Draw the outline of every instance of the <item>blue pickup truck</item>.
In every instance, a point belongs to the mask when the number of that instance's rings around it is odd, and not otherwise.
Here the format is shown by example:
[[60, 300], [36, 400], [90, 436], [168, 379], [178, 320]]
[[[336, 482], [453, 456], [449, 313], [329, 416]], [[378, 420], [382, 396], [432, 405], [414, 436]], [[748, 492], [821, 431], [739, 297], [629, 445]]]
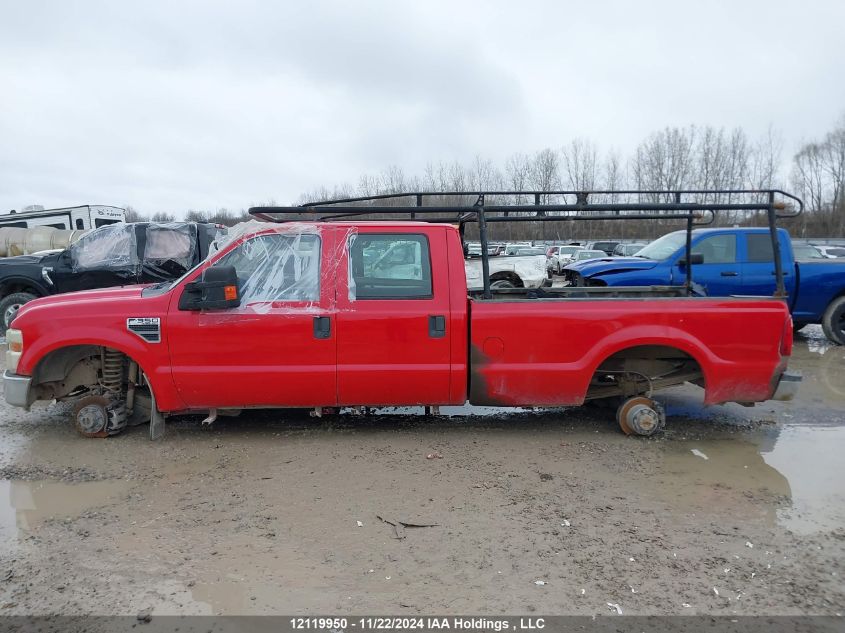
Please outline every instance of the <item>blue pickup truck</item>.
[[[708, 296], [748, 295], [753, 296], [772, 296], [776, 284], [771, 237], [766, 228], [711, 228], [694, 230], [692, 234], [692, 280], [701, 291]], [[789, 234], [783, 229], [777, 229], [785, 284], [796, 331], [807, 324], [820, 323], [828, 340], [845, 346], [845, 261], [827, 259], [796, 262]], [[651, 243], [632, 257], [600, 258], [574, 263], [563, 268], [565, 284], [571, 286], [625, 286], [684, 285], [686, 278], [685, 245], [686, 231], [677, 231], [668, 234]]]

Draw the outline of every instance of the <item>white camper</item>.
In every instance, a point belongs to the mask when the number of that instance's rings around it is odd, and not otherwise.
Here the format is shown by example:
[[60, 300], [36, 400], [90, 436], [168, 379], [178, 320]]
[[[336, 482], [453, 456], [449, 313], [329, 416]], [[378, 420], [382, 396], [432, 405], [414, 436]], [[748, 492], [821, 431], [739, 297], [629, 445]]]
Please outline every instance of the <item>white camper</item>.
[[46, 226], [64, 230], [88, 230], [111, 224], [125, 221], [125, 209], [113, 206], [99, 205], [81, 205], [83, 206], [31, 211], [16, 211], [0, 214], [0, 227], [27, 228]]

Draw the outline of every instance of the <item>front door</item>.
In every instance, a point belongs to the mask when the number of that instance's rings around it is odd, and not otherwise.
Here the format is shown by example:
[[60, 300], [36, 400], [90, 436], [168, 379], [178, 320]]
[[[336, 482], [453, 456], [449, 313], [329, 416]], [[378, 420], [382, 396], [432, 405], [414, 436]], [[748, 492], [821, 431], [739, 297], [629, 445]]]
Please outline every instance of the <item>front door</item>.
[[121, 223], [88, 233], [60, 254], [55, 264], [49, 272], [50, 277], [53, 281], [55, 292], [62, 293], [89, 289], [102, 288], [139, 283], [139, 265], [137, 232], [140, 225]]
[[[729, 296], [737, 293], [741, 278], [741, 271], [737, 256], [737, 243], [736, 236], [732, 234], [717, 234], [705, 237], [692, 246], [692, 254], [700, 254], [703, 258], [703, 263], [693, 265], [692, 276], [693, 281], [705, 288], [707, 296]], [[686, 272], [684, 266], [678, 266], [673, 273], [675, 279], [683, 283]]]
[[338, 396], [340, 405], [421, 405], [449, 403], [450, 372], [449, 281], [444, 227], [427, 227], [416, 233], [395, 233], [386, 228], [373, 227], [345, 237], [346, 245], [341, 269], [343, 279], [338, 286]]
[[288, 232], [267, 233], [245, 239], [213, 264], [235, 266], [239, 279], [240, 307], [226, 310], [186, 311], [178, 308], [178, 294], [171, 302], [166, 326], [174, 383], [188, 408], [295, 407], [330, 406], [336, 404], [336, 343], [333, 276], [325, 274], [325, 254], [332, 251], [331, 234]]

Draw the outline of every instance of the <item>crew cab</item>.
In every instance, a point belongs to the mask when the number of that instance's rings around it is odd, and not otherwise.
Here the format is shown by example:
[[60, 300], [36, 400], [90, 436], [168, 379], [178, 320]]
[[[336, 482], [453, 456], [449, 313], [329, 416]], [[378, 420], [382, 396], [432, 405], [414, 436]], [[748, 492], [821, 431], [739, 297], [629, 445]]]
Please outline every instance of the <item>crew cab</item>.
[[468, 291], [460, 232], [453, 225], [422, 222], [337, 220], [332, 222], [246, 223], [228, 236], [208, 258], [179, 279], [150, 285], [76, 292], [33, 300], [20, 309], [9, 331], [4, 393], [8, 403], [25, 408], [40, 400], [72, 400], [74, 424], [84, 436], [116, 434], [140, 412], [150, 422], [151, 438], [160, 436], [167, 415], [202, 412], [209, 423], [220, 415], [250, 408], [309, 407], [319, 415], [340, 407], [476, 405], [553, 407], [583, 404], [586, 400], [624, 398], [616, 416], [624, 432], [648, 436], [660, 429], [666, 418], [653, 392], [689, 381], [704, 388], [704, 403], [750, 403], [791, 396], [796, 384], [786, 370], [792, 347], [792, 326], [786, 302], [775, 298], [685, 297], [679, 288], [486, 289], [483, 293]]
[[[733, 295], [770, 296], [775, 292], [776, 283], [771, 236], [767, 228], [734, 228], [695, 229], [692, 233], [692, 278], [708, 296], [728, 296]], [[826, 336], [834, 343], [845, 344], [845, 261], [826, 259], [796, 261], [788, 231], [778, 228], [778, 241], [788, 301], [796, 330], [810, 323], [821, 323]], [[571, 285], [594, 287], [603, 286], [682, 285], [686, 277], [685, 247], [686, 231], [678, 231], [668, 234], [646, 246], [632, 258], [606, 258], [571, 264], [564, 268], [565, 282]]]
[[208, 254], [210, 244], [223, 232], [217, 225], [205, 223], [176, 222], [162, 223], [139, 222], [135, 223], [114, 223], [94, 230], [84, 235], [67, 249], [41, 254], [15, 256], [0, 259], [0, 326], [4, 332], [10, 325], [20, 307], [35, 298], [72, 291], [160, 281], [179, 277], [205, 258]]

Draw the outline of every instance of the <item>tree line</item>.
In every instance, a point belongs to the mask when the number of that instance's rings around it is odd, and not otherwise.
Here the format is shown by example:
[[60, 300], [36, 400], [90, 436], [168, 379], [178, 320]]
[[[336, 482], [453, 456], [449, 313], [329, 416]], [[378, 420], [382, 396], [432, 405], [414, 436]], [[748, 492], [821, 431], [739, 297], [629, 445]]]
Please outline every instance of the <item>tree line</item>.
[[[797, 218], [782, 221], [795, 237], [845, 237], [845, 113], [832, 129], [820, 138], [802, 143], [785, 170], [783, 157], [784, 145], [782, 134], [770, 126], [761, 137], [752, 139], [742, 128], [727, 129], [708, 126], [667, 127], [644, 138], [630, 154], [624, 156], [615, 150], [602, 151], [589, 139], [575, 139], [558, 148], [547, 147], [532, 154], [515, 153], [499, 164], [477, 155], [469, 164], [450, 162], [429, 162], [421, 174], [408, 174], [401, 166], [393, 165], [376, 174], [363, 174], [356, 183], [323, 186], [300, 195], [295, 204], [332, 199], [403, 193], [408, 191], [459, 192], [506, 190], [557, 191], [648, 190], [698, 190], [783, 189], [804, 199], [806, 211]], [[676, 220], [655, 220], [505, 223], [490, 226], [493, 239], [593, 239], [603, 237], [652, 239], [679, 225]], [[245, 211], [189, 211], [185, 219], [231, 225], [249, 218]], [[765, 216], [730, 212], [716, 217], [719, 224], [758, 225], [765, 222]], [[643, 196], [592, 196], [592, 202], [643, 201]], [[738, 201], [735, 193], [701, 195], [701, 202]], [[532, 204], [534, 198], [514, 196], [486, 203]], [[173, 220], [174, 215], [158, 213], [149, 219], [164, 221]], [[562, 202], [560, 197], [543, 195], [542, 203]], [[127, 216], [137, 220], [144, 217], [133, 210]], [[456, 203], [455, 199], [437, 201], [436, 196], [430, 203]], [[474, 199], [470, 194], [462, 202], [471, 204]], [[653, 201], [668, 201], [655, 194]], [[393, 204], [414, 204], [411, 199]]]

